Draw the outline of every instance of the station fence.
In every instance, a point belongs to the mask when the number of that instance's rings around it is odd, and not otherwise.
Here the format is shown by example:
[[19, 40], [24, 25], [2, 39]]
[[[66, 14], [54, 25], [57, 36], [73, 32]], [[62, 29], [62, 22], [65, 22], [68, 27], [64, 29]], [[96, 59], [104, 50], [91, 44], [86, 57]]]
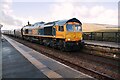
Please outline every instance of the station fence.
[[89, 40], [102, 41], [113, 42], [120, 43], [120, 32], [83, 32], [83, 39], [85, 40]]

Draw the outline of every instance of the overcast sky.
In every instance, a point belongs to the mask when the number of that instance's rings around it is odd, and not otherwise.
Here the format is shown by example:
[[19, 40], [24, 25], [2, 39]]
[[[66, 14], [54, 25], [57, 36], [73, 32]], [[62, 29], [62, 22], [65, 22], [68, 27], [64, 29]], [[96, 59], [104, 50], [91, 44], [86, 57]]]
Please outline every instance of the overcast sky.
[[1, 29], [3, 30], [8, 29], [14, 29], [19, 28], [25, 25], [29, 20], [33, 25], [33, 23], [42, 21], [47, 22], [52, 21], [65, 19], [69, 19], [74, 17], [79, 19], [82, 23], [93, 23], [106, 24], [110, 24], [117, 25], [118, 23], [118, 2], [119, 0], [84, 0], [43, 0], [45, 1], [41, 0], [1, 0], [0, 5], [0, 24], [2, 24], [5, 26]]

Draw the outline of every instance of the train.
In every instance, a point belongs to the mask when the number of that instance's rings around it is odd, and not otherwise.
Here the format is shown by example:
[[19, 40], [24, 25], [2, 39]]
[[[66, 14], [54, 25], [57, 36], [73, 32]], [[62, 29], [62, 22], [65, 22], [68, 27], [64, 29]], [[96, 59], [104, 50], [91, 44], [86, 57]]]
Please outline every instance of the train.
[[75, 18], [71, 18], [73, 19], [64, 20], [60, 20], [46, 23], [44, 22], [36, 22], [36, 23], [32, 25], [28, 22], [29, 23], [25, 26], [19, 29], [15, 29], [11, 31], [11, 30], [4, 32], [4, 34], [10, 35], [15, 37], [18, 38], [31, 41], [31, 42], [36, 41], [46, 46], [50, 46], [54, 48], [58, 48], [63, 51], [75, 50], [82, 49], [84, 45], [83, 37], [82, 28], [82, 23], [80, 22], [81, 21]]

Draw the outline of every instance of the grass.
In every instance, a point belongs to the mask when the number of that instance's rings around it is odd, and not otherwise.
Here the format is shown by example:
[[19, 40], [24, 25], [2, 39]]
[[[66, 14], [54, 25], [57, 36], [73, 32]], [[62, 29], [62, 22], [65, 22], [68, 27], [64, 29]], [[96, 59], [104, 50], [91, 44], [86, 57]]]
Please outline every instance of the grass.
[[115, 28], [117, 29], [105, 29], [94, 31], [92, 32], [119, 32], [120, 31], [120, 27], [119, 29]]

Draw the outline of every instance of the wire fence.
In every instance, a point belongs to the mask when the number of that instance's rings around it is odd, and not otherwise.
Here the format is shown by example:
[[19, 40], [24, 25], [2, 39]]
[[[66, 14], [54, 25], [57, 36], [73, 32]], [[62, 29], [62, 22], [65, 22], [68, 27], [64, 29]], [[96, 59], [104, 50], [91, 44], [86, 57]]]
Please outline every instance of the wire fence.
[[84, 32], [83, 35], [83, 39], [86, 40], [91, 40], [102, 41], [113, 42], [120, 43], [120, 32]]

